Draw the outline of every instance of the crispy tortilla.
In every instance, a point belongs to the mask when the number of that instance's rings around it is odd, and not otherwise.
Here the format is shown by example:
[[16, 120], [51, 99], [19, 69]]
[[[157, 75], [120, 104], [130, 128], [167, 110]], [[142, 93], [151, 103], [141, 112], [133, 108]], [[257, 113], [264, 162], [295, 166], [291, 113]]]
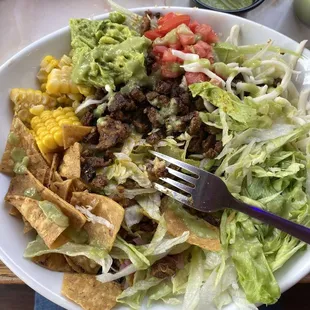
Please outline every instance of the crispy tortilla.
[[60, 182], [54, 182], [50, 185], [50, 189], [56, 194], [64, 200], [68, 201], [72, 198], [71, 197], [73, 190], [73, 180], [71, 179], [68, 180]]
[[84, 126], [68, 125], [63, 125], [62, 127], [63, 139], [64, 149], [66, 149], [73, 145], [74, 143], [79, 142], [88, 134], [92, 131], [93, 127]]
[[46, 184], [46, 180], [49, 174], [50, 169], [48, 165], [40, 154], [35, 154], [37, 155], [33, 155], [29, 156], [29, 162], [27, 168], [33, 175], [37, 180], [43, 184]]
[[74, 272], [74, 271], [67, 262], [63, 254], [55, 253], [48, 253], [50, 254], [45, 254], [31, 258], [32, 261], [41, 266], [45, 268], [53, 271], [64, 272]]
[[59, 162], [59, 156], [56, 152], [54, 155], [53, 153], [53, 157], [51, 165], [48, 176], [46, 182], [46, 187], [47, 185], [48, 189], [54, 180], [54, 175], [58, 168]]
[[93, 208], [91, 212], [95, 215], [107, 219], [112, 225], [113, 223], [115, 229], [111, 230], [106, 226], [102, 224], [98, 223], [87, 222], [84, 226], [84, 229], [88, 232], [90, 244], [102, 247], [109, 251], [112, 247], [124, 217], [124, 211], [123, 207], [111, 199], [102, 195], [92, 194], [85, 192], [73, 192], [71, 200], [71, 204], [75, 206], [90, 206]]
[[22, 219], [24, 223], [23, 233], [26, 234], [34, 229], [31, 225], [26, 219], [26, 218], [22, 216]]
[[55, 171], [53, 177], [53, 181], [56, 182], [62, 182], [63, 180], [61, 176], [59, 175], [58, 171]]
[[18, 217], [16, 218], [22, 219], [22, 215], [21, 214], [16, 207], [12, 206], [11, 207], [9, 213], [11, 216]]
[[43, 200], [46, 200], [57, 205], [60, 209], [69, 219], [71, 224], [74, 228], [79, 229], [85, 224], [86, 220], [85, 216], [75, 209], [74, 207], [47, 188], [41, 183], [28, 171], [25, 175], [17, 175], [11, 179], [11, 181], [7, 196], [15, 196], [13, 195], [23, 196], [25, 190], [32, 187], [36, 189], [38, 194], [41, 196]]
[[73, 191], [76, 192], [82, 192], [89, 189], [89, 186], [82, 181], [83, 180], [76, 178], [78, 179], [73, 179]]
[[[40, 154], [39, 150], [37, 147], [35, 140], [33, 136], [29, 130], [18, 117], [14, 117], [11, 126], [10, 130], [10, 134], [14, 134], [18, 139], [18, 147], [24, 149], [27, 155], [28, 156]], [[0, 166], [0, 171], [10, 175], [14, 175], [13, 170], [15, 163], [11, 157], [11, 153], [15, 145], [10, 143], [9, 139], [8, 137], [4, 153], [3, 154]]]
[[122, 293], [121, 288], [119, 284], [115, 282], [103, 283], [97, 281], [95, 275], [75, 274], [66, 273], [64, 275], [61, 293], [66, 297], [78, 304], [85, 310], [109, 310], [113, 308], [116, 304], [116, 298]]
[[23, 216], [29, 223], [37, 232], [44, 241], [46, 245], [50, 248], [55, 248], [66, 242], [66, 238], [61, 236], [62, 232], [67, 228], [65, 227], [61, 227], [54, 223], [54, 222], [47, 218], [38, 204], [38, 201], [33, 199], [21, 196], [6, 196], [7, 202], [11, 204], [18, 209]]
[[65, 255], [65, 258], [67, 262], [74, 271], [78, 273], [93, 274], [97, 274], [101, 266], [97, 264], [97, 263], [83, 255], [75, 256], [69, 256]]
[[[189, 229], [181, 218], [176, 215], [171, 209], [167, 208], [164, 213], [164, 217], [166, 221], [167, 225], [167, 230], [171, 235], [175, 237], [180, 236], [186, 231], [189, 231], [190, 233], [189, 237], [187, 241], [189, 243], [211, 251], [219, 251], [221, 248], [220, 240], [218, 237], [217, 239], [201, 238], [191, 231]], [[210, 224], [209, 223], [209, 228], [213, 230], [217, 230], [219, 229], [215, 227]]]
[[81, 174], [81, 167], [80, 163], [81, 155], [81, 145], [77, 142], [66, 150], [59, 168], [59, 174], [63, 177], [70, 179], [80, 178]]

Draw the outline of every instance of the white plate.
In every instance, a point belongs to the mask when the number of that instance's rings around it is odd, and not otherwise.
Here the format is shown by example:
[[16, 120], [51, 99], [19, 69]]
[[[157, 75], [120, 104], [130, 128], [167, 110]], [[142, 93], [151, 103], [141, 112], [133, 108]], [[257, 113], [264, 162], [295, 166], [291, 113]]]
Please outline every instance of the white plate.
[[[42, 295], [59, 305], [67, 309], [80, 309], [78, 306], [61, 296], [62, 273], [51, 272], [23, 258], [24, 249], [32, 237], [28, 235], [23, 235], [21, 222], [8, 214], [8, 209], [2, 201], [6, 193], [11, 178], [0, 174], [0, 199], [1, 203], [0, 212], [0, 259], [19, 277], [28, 285]], [[0, 134], [0, 155], [3, 153], [12, 117], [12, 109], [9, 99], [9, 89], [16, 87], [33, 88], [38, 88], [36, 77], [41, 59], [48, 54], [58, 57], [70, 51], [70, 37], [69, 28], [66, 27], [47, 36], [32, 44], [14, 56], [0, 68], [0, 101], [2, 109], [0, 116], [1, 129]], [[275, 44], [291, 49], [296, 49], [297, 43], [285, 36], [271, 29], [253, 22], [231, 15], [211, 11], [192, 8], [183, 8], [175, 7], [167, 8], [151, 7], [149, 8], [135, 9], [135, 12], [142, 13], [147, 9], [157, 12], [164, 12], [173, 11], [188, 14], [197, 21], [207, 23], [213, 26], [216, 32], [224, 38], [228, 35], [230, 29], [234, 24], [238, 24], [242, 27], [241, 44], [266, 43], [268, 39], [274, 40]], [[291, 259], [276, 274], [282, 292], [291, 287], [310, 271], [310, 249], [300, 252]], [[306, 50], [303, 58], [299, 61], [298, 70], [310, 72], [310, 52]], [[181, 307], [170, 307], [159, 304], [152, 307], [152, 310], [167, 309], [176, 309]], [[108, 14], [97, 16], [97, 20], [107, 18]], [[310, 85], [310, 75], [305, 80], [306, 84]], [[233, 310], [233, 305], [226, 308]]]

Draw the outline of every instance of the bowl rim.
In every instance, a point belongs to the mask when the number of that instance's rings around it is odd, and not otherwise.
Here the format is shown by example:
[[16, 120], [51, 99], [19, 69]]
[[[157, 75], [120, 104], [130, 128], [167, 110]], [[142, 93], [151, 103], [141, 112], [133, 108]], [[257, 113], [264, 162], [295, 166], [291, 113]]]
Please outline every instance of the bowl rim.
[[238, 13], [244, 13], [254, 9], [255, 8], [263, 3], [266, 0], [258, 0], [254, 2], [250, 5], [240, 9], [232, 10], [219, 9], [210, 5], [206, 4], [207, 3], [200, 1], [202, 0], [193, 0], [200, 5], [205, 9], [207, 9], [219, 12], [228, 13], [233, 13], [231, 14]]
[[[30, 287], [43, 296], [55, 303], [67, 309], [69, 305], [75, 309], [81, 309], [77, 304], [73, 304], [73, 302], [50, 290], [48, 286], [45, 286], [34, 278], [14, 262], [13, 258], [7, 254], [0, 244], [0, 258], [6, 266]], [[19, 51], [0, 66], [0, 75], [5, 69], [9, 69], [10, 65], [17, 60], [28, 55], [39, 46], [43, 45], [50, 40], [64, 34], [69, 31], [69, 26], [65, 26], [55, 31], [40, 38]], [[149, 10], [165, 10], [183, 12], [189, 14], [193, 11], [197, 10], [207, 12], [206, 10], [195, 7], [162, 6], [148, 6], [146, 7], [142, 7], [130, 8], [131, 11], [139, 13]], [[286, 276], [282, 279], [281, 292], [285, 291], [297, 283], [299, 280], [310, 272], [310, 263], [309, 266], [305, 265], [301, 266], [295, 274], [295, 278], [293, 281]], [[266, 26], [239, 16], [234, 16], [232, 17], [237, 19], [241, 22], [245, 20], [248, 23], [256, 27], [260, 27], [270, 33], [273, 33], [284, 37], [297, 44], [297, 42], [291, 38]], [[92, 19], [97, 20], [104, 19], [108, 17], [110, 11], [105, 13], [94, 16]], [[214, 11], [213, 9], [212, 14], [216, 14], [220, 17], [229, 17], [230, 15], [224, 12]], [[310, 52], [306, 47], [304, 53], [310, 60]], [[59, 273], [61, 277], [63, 273]]]

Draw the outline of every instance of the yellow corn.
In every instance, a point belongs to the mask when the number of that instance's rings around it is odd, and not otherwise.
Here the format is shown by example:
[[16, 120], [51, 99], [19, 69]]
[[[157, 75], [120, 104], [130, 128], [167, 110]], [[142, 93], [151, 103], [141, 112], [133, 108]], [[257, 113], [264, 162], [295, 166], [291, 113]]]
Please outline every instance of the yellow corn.
[[75, 94], [79, 93], [79, 91], [76, 84], [72, 82], [71, 77], [72, 69], [73, 68], [68, 66], [64, 66], [60, 69], [58, 69], [54, 68], [48, 76], [46, 87], [47, 91], [47, 93], [52, 94], [62, 93], [63, 94], [68, 94], [70, 93]]
[[78, 91], [79, 89], [80, 94], [84, 95], [85, 97], [89, 96], [94, 95], [95, 91], [95, 88], [83, 85], [77, 85]]
[[38, 74], [37, 77], [40, 83], [46, 83], [47, 81], [48, 76], [51, 71], [58, 66], [59, 62], [57, 59], [50, 55], [48, 55], [43, 58], [40, 65], [40, 69]]
[[46, 154], [47, 153], [53, 152], [63, 147], [63, 143], [62, 126], [66, 124], [73, 125], [81, 125], [81, 124], [78, 118], [75, 114], [72, 107], [68, 107], [64, 108], [59, 107], [58, 109], [52, 111], [48, 110], [42, 111], [32, 118], [31, 123], [31, 128], [33, 131], [38, 146], [42, 153]]
[[29, 110], [35, 106], [42, 105], [46, 109], [53, 109], [57, 103], [55, 99], [50, 96], [46, 93], [42, 92], [39, 90], [28, 89], [18, 88], [13, 88], [10, 93], [10, 98], [14, 104], [14, 109], [15, 113], [22, 121], [26, 122], [30, 122], [32, 115]]
[[64, 66], [71, 66], [72, 64], [72, 60], [69, 56], [65, 55], [63, 55], [59, 61], [58, 66], [60, 68], [62, 68]]

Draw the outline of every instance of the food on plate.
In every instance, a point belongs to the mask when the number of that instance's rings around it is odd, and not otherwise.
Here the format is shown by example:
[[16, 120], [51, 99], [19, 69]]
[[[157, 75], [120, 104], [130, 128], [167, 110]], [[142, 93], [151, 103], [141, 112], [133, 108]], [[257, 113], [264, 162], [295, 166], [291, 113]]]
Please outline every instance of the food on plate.
[[120, 303], [137, 310], [146, 296], [150, 305], [158, 300], [170, 305], [183, 303], [183, 310], [219, 308], [231, 303], [246, 309], [256, 309], [255, 303], [274, 304], [281, 295], [274, 274], [295, 253], [305, 248], [304, 243], [274, 228], [231, 210], [205, 214], [182, 205], [158, 192], [152, 185], [170, 174], [166, 163], [152, 156], [149, 151], [154, 150], [184, 161], [220, 176], [236, 198], [309, 227], [309, 121], [307, 101], [310, 91], [303, 88], [299, 93], [294, 84], [295, 66], [304, 49], [305, 40], [293, 51], [274, 46], [272, 41], [255, 45], [240, 45], [238, 39], [241, 29], [236, 24], [225, 42], [206, 21], [201, 23], [184, 14], [168, 11], [164, 14], [147, 11], [142, 17], [111, 2], [115, 11], [105, 20], [72, 19], [70, 23], [71, 45], [67, 55], [43, 55], [37, 77], [40, 84], [40, 90], [16, 88], [9, 91], [14, 107], [14, 117], [0, 166], [0, 171], [13, 177], [5, 199], [11, 206], [9, 213], [24, 225], [24, 234], [34, 230], [37, 236], [26, 247], [24, 257], [47, 269], [64, 272], [62, 294], [85, 309], [110, 309]]
[[236, 10], [240, 9], [245, 8], [253, 4], [254, 1], [252, 0], [239, 0], [231, 1], [213, 0], [201, 0], [201, 2], [206, 4], [212, 7], [223, 10]]

